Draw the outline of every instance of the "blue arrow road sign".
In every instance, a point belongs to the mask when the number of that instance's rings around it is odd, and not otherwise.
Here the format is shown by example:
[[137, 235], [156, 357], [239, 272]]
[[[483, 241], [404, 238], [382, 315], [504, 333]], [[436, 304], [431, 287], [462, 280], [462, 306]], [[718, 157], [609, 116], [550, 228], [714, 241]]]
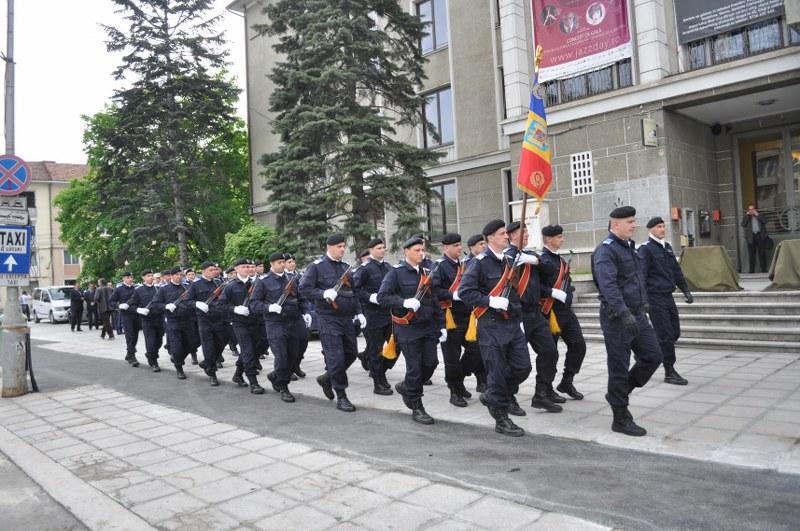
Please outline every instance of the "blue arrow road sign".
[[10, 196], [17, 195], [25, 191], [31, 182], [32, 176], [31, 169], [27, 163], [20, 158], [10, 154], [0, 155], [0, 196]]
[[17, 226], [0, 226], [0, 277], [7, 276], [28, 275], [30, 270], [30, 247], [31, 227], [27, 226], [23, 227]]

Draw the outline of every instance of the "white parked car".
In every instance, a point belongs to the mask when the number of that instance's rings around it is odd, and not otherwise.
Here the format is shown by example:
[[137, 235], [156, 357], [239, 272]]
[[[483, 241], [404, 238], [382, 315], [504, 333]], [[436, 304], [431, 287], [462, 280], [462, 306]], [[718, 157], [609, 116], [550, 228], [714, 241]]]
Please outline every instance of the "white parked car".
[[53, 286], [51, 287], [36, 288], [33, 293], [31, 302], [32, 308], [32, 317], [37, 324], [43, 319], [48, 319], [51, 324], [58, 322], [69, 322], [70, 295], [74, 288], [71, 286]]

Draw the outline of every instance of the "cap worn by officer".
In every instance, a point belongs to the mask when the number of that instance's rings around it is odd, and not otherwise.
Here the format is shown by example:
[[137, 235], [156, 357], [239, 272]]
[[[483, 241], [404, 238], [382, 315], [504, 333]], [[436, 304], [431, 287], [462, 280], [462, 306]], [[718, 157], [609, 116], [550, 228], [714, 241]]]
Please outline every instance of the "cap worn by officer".
[[181, 273], [181, 268], [176, 266], [168, 270], [168, 274], [171, 275], [173, 275]]
[[552, 237], [557, 236], [563, 233], [563, 228], [559, 225], [548, 225], [542, 228], [542, 235], [548, 237]]
[[345, 242], [345, 236], [342, 234], [340, 234], [336, 233], [338, 234], [333, 234], [328, 237], [326, 241], [327, 246], [328, 245], [337, 245]]
[[403, 249], [407, 249], [411, 247], [416, 245], [420, 245], [424, 243], [424, 241], [421, 237], [417, 236], [412, 236], [412, 237], [405, 241], [402, 245]]
[[365, 249], [359, 254], [359, 258], [363, 258], [370, 255], [370, 253], [369, 249]]
[[203, 270], [204, 270], [210, 267], [215, 267], [216, 265], [214, 262], [210, 261], [205, 261], [200, 264], [200, 269]]
[[623, 219], [633, 217], [636, 215], [636, 211], [634, 207], [630, 206], [622, 206], [616, 208], [612, 210], [609, 216], [610, 218], [619, 219]]
[[380, 238], [372, 238], [368, 243], [367, 247], [370, 249], [378, 245], [384, 244], [384, 241]]
[[264, 264], [265, 263], [261, 260], [255, 260], [254, 263], [254, 265], [259, 266]]
[[495, 219], [487, 223], [483, 228], [482, 233], [485, 237], [493, 234], [501, 228], [505, 227], [505, 222], [499, 219]]
[[227, 275], [235, 271], [236, 270], [232, 267], [230, 267], [225, 270], [225, 274]]
[[444, 245], [452, 245], [461, 242], [461, 236], [456, 233], [446, 233], [442, 238], [441, 243]]
[[663, 224], [664, 220], [659, 216], [657, 216], [652, 218], [647, 222], [646, 227], [649, 229], [655, 227], [656, 225]]
[[122, 278], [128, 277], [132, 277], [133, 276], [131, 272], [129, 271], [125, 271], [127, 272], [123, 272], [121, 276], [122, 276]]
[[150, 269], [146, 269], [141, 272], [141, 276], [145, 276], [146, 275], [151, 274], [154, 272]]
[[247, 258], [241, 258], [235, 262], [233, 266], [234, 267], [236, 267], [242, 265], [254, 265], [253, 261]]
[[507, 231], [509, 234], [519, 230], [520, 226], [521, 225], [519, 221], [515, 221], [510, 223], [506, 226]]
[[269, 257], [269, 262], [271, 263], [280, 260], [285, 260], [287, 255], [281, 252], [273, 252]]
[[469, 247], [475, 246], [476, 245], [480, 242], [485, 241], [485, 237], [481, 234], [477, 234], [470, 237], [467, 242]]

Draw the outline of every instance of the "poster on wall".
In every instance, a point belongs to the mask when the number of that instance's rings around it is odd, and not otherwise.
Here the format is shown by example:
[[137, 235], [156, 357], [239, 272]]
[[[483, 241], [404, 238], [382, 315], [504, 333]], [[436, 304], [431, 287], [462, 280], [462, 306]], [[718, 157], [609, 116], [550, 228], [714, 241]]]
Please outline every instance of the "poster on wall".
[[679, 43], [682, 44], [721, 33], [746, 25], [763, 20], [782, 16], [784, 12], [784, 0], [675, 0], [675, 9]]
[[623, 59], [631, 57], [631, 40], [628, 25], [627, 0], [531, 0], [532, 6], [534, 43], [545, 48], [539, 75], [540, 82], [573, 76], [601, 68]]

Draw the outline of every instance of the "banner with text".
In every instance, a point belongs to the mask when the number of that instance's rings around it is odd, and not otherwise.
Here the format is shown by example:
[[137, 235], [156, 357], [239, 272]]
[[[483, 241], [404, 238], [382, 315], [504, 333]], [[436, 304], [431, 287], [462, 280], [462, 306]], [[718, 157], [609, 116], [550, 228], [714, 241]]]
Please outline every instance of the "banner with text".
[[540, 82], [573, 76], [602, 68], [623, 59], [631, 57], [631, 40], [629, 31], [626, 0], [532, 0], [534, 43], [545, 48], [539, 75]]
[[784, 0], [675, 0], [675, 9], [679, 43], [682, 44], [735, 29], [739, 27], [763, 20], [781, 16], [784, 12]]

